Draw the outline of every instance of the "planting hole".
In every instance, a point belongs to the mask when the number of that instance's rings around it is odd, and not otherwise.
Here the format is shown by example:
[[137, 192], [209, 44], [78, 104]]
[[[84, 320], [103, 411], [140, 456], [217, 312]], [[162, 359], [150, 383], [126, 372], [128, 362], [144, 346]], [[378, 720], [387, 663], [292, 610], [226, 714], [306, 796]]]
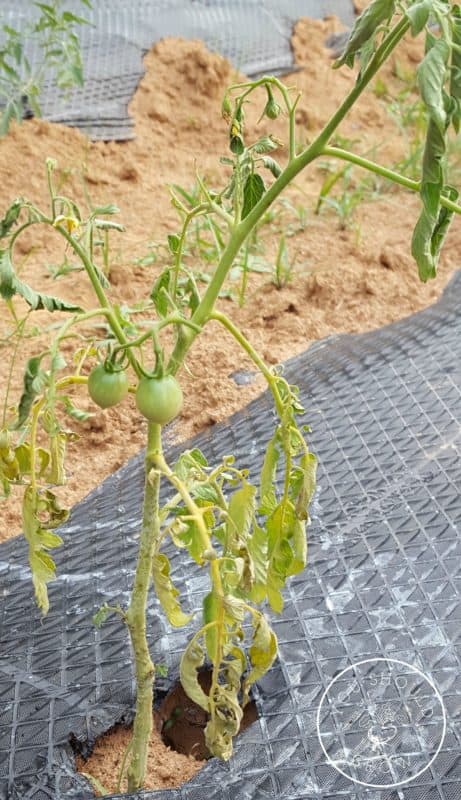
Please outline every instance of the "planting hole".
[[[176, 752], [193, 757], [198, 760], [208, 759], [210, 755], [205, 744], [205, 727], [207, 723], [207, 713], [187, 696], [179, 682], [163, 700], [157, 712], [157, 720], [164, 743]], [[240, 733], [250, 726], [258, 717], [255, 702], [251, 700], [245, 707], [240, 728]], [[211, 683], [211, 671], [205, 670], [198, 675], [199, 682], [203, 690], [208, 694]]]

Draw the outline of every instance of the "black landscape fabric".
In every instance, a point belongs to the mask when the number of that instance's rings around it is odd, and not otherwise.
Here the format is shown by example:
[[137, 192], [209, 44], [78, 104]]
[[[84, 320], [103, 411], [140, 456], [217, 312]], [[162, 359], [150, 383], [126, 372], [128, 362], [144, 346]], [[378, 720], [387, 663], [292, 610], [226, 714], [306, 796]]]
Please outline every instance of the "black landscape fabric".
[[[133, 121], [128, 112], [128, 105], [144, 72], [143, 55], [162, 37], [173, 36], [204, 41], [209, 49], [229, 59], [238, 70], [251, 77], [269, 73], [278, 74], [294, 70], [294, 59], [290, 43], [293, 27], [300, 17], [322, 18], [334, 13], [349, 27], [354, 19], [352, 0], [130, 0], [94, 0], [91, 11], [77, 0], [66, 0], [66, 7], [87, 19], [90, 24], [79, 27], [78, 34], [81, 43], [85, 82], [82, 89], [75, 89], [67, 96], [48, 79], [40, 99], [43, 116], [47, 119], [77, 127], [93, 140], [125, 140], [134, 137]], [[1, 21], [19, 30], [39, 12], [30, 0], [0, 0]], [[32, 64], [39, 63], [40, 53], [28, 48], [27, 53]]]
[[[283, 614], [272, 621], [280, 643], [277, 663], [254, 691], [260, 718], [235, 742], [235, 754], [228, 764], [214, 759], [184, 788], [136, 795], [157, 800], [276, 800], [458, 800], [461, 795], [461, 478], [461, 273], [454, 278], [437, 305], [370, 334], [333, 337], [315, 344], [285, 365], [284, 374], [300, 391], [312, 432], [309, 440], [319, 460], [318, 490], [313, 505], [307, 570], [289, 581]], [[140, 454], [77, 505], [61, 531], [65, 544], [56, 552], [58, 577], [50, 586], [51, 611], [42, 622], [34, 603], [24, 540], [18, 538], [0, 546], [0, 796], [14, 800], [36, 800], [93, 797], [88, 783], [75, 775], [71, 740], [84, 748], [100, 733], [133, 713], [134, 685], [127, 634], [120, 620], [112, 617], [97, 631], [91, 619], [103, 602], [126, 604], [133, 575], [143, 484], [143, 462]], [[228, 452], [257, 476], [272, 424], [271, 404], [267, 392], [225, 423], [206, 430], [186, 445], [200, 447], [212, 463]], [[192, 631], [169, 628], [154, 601], [150, 602], [148, 627], [154, 658], [168, 667], [168, 677], [160, 680], [158, 698], [177, 680], [179, 657]], [[205, 574], [182, 551], [173, 558], [173, 575], [187, 610], [199, 609], [206, 586]], [[172, 462], [180, 449], [171, 444], [167, 455]]]

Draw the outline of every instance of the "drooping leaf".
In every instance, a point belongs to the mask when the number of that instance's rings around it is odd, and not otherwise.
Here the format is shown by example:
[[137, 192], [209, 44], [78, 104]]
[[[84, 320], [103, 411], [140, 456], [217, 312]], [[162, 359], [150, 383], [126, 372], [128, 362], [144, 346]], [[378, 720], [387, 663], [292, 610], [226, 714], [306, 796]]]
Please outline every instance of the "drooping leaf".
[[245, 706], [248, 700], [248, 694], [251, 687], [259, 679], [270, 669], [277, 655], [277, 639], [275, 633], [270, 627], [264, 615], [258, 612], [252, 622], [254, 626], [252, 644], [249, 650], [249, 656], [251, 664], [251, 669], [244, 681], [243, 686], [243, 706]]
[[419, 0], [419, 2], [413, 3], [405, 8], [405, 13], [411, 24], [411, 32], [413, 37], [417, 36], [424, 28], [428, 21], [432, 8], [432, 4], [431, 0]]
[[18, 406], [18, 418], [15, 427], [20, 428], [27, 419], [31, 410], [33, 404], [38, 395], [46, 383], [46, 373], [41, 370], [41, 366], [42, 356], [36, 356], [29, 359], [27, 362], [23, 380], [23, 391]]
[[170, 234], [167, 236], [168, 246], [171, 254], [176, 255], [179, 249], [180, 245], [180, 237], [174, 234]]
[[[440, 204], [433, 210], [435, 204], [434, 199], [430, 197], [430, 190], [435, 186], [430, 184], [425, 187], [425, 191], [423, 195], [423, 208], [414, 230], [411, 247], [411, 252], [417, 263], [420, 279], [425, 282], [436, 277], [438, 262], [442, 246], [454, 213]], [[460, 193], [453, 187], [446, 187], [444, 195], [455, 203]], [[440, 197], [437, 186], [437, 199]]]
[[340, 58], [334, 62], [334, 68], [338, 68], [345, 64], [351, 68], [354, 62], [354, 58], [365, 44], [375, 35], [378, 29], [381, 24], [390, 20], [394, 12], [395, 4], [395, 0], [374, 0], [365, 9], [357, 19], [352, 29], [344, 51]]
[[[15, 453], [18, 462], [20, 474], [23, 476], [31, 474], [31, 446], [27, 443], [22, 443], [16, 448]], [[45, 473], [48, 467], [50, 459], [50, 455], [49, 452], [40, 447], [36, 448], [35, 457], [35, 467], [37, 477], [42, 477]]]
[[157, 279], [150, 294], [150, 298], [153, 302], [158, 315], [162, 318], [166, 317], [169, 311], [169, 302], [167, 296], [163, 290], [169, 290], [171, 279], [171, 275], [172, 271], [171, 268], [166, 268]]
[[279, 164], [271, 157], [267, 156], [263, 158], [262, 162], [265, 168], [269, 170], [272, 173], [273, 177], [277, 179], [281, 175], [282, 170]]
[[244, 187], [243, 199], [242, 220], [246, 217], [257, 204], [264, 194], [265, 192], [265, 184], [260, 174], [255, 172], [250, 174], [246, 180]]
[[49, 609], [47, 583], [55, 578], [55, 565], [53, 560], [46, 551], [62, 544], [61, 538], [49, 530], [64, 522], [68, 515], [67, 511], [61, 508], [55, 495], [49, 490], [41, 493], [32, 486], [28, 486], [24, 492], [22, 512], [23, 520], [23, 531], [29, 545], [29, 560], [37, 604], [44, 615]]
[[155, 592], [171, 625], [178, 627], [185, 625], [190, 621], [192, 615], [188, 615], [183, 612], [177, 599], [179, 595], [179, 591], [173, 584], [170, 575], [170, 562], [165, 554], [161, 553], [154, 556], [152, 570], [152, 574]]
[[256, 489], [248, 482], [244, 481], [242, 486], [231, 495], [228, 506], [228, 515], [226, 523], [226, 553], [233, 553], [239, 547], [241, 542], [246, 542], [250, 534], [254, 518]]
[[441, 135], [445, 135], [447, 117], [443, 90], [447, 75], [447, 67], [450, 51], [448, 44], [442, 39], [437, 39], [425, 55], [423, 60], [417, 68], [417, 84], [423, 101], [429, 113], [430, 117], [436, 125]]
[[4, 237], [9, 233], [12, 226], [16, 224], [22, 208], [24, 202], [22, 198], [17, 198], [8, 209], [3, 218], [0, 222], [0, 238]]
[[208, 697], [204, 692], [199, 683], [197, 675], [197, 670], [203, 666], [205, 655], [203, 649], [199, 643], [197, 634], [187, 646], [182, 656], [180, 664], [180, 677], [181, 683], [188, 697], [198, 704], [202, 708], [207, 712], [209, 707]]
[[9, 300], [16, 294], [20, 295], [33, 310], [62, 311], [80, 312], [82, 310], [79, 306], [49, 295], [37, 292], [28, 285], [19, 279], [14, 269], [11, 259], [9, 250], [0, 251], [0, 294], [5, 300]]
[[273, 137], [271, 135], [262, 137], [255, 143], [251, 146], [251, 150], [256, 153], [263, 155], [274, 151], [278, 149], [281, 145], [281, 143]]
[[[238, 689], [233, 685], [228, 684], [216, 686], [209, 705], [210, 719], [205, 729], [205, 741], [208, 748], [211, 753], [225, 761], [229, 760], [233, 751], [233, 739], [239, 730], [243, 712], [238, 699]], [[240, 659], [234, 659], [234, 673], [237, 674], [240, 663]]]
[[277, 502], [276, 498], [275, 483], [277, 464], [280, 456], [279, 441], [279, 433], [277, 431], [267, 445], [260, 478], [260, 500], [258, 510], [260, 514], [270, 514], [275, 509]]
[[253, 530], [253, 534], [248, 541], [247, 546], [252, 562], [254, 573], [253, 585], [250, 592], [250, 596], [253, 602], [259, 603], [263, 601], [266, 595], [266, 589], [268, 566], [268, 538], [265, 530], [256, 524]]
[[317, 458], [311, 453], [306, 453], [301, 457], [299, 465], [302, 471], [303, 477], [299, 493], [296, 500], [295, 510], [297, 518], [303, 520], [308, 520], [308, 509], [314, 494], [316, 485], [316, 478]]
[[459, 133], [461, 122], [461, 10], [459, 5], [454, 5], [452, 9], [453, 31], [452, 29], [453, 43], [451, 57], [450, 88], [450, 95], [454, 106], [452, 111], [451, 120], [456, 133]]
[[72, 418], [80, 422], [84, 422], [94, 415], [93, 414], [78, 408], [74, 403], [72, 398], [67, 395], [60, 395], [59, 399], [63, 403], [66, 413]]

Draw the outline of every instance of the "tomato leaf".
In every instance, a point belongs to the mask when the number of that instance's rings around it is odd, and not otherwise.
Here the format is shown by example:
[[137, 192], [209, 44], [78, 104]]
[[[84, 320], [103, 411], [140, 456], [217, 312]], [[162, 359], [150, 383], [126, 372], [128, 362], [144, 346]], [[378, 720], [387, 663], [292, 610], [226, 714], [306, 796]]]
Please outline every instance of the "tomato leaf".
[[203, 666], [205, 657], [203, 649], [199, 643], [197, 634], [187, 646], [182, 656], [180, 664], [180, 678], [182, 686], [187, 695], [191, 699], [207, 712], [209, 705], [207, 695], [205, 694], [198, 681], [197, 670]]
[[10, 231], [13, 225], [15, 225], [17, 221], [21, 211], [24, 202], [22, 198], [17, 198], [12, 204], [1, 221], [0, 222], [0, 238], [4, 238]]
[[388, 21], [394, 13], [395, 4], [394, 0], [373, 0], [357, 19], [352, 29], [344, 51], [339, 59], [334, 62], [334, 68], [338, 68], [345, 64], [349, 67], [353, 67], [355, 57], [361, 49], [375, 34], [381, 24]]
[[160, 553], [154, 556], [152, 570], [153, 581], [156, 594], [160, 602], [171, 625], [178, 627], [185, 625], [190, 621], [193, 615], [188, 615], [183, 612], [177, 599], [179, 593], [178, 589], [174, 586], [170, 577], [170, 562], [165, 554]]
[[297, 518], [303, 520], [308, 520], [308, 508], [314, 495], [316, 484], [316, 478], [317, 458], [311, 453], [306, 453], [301, 457], [299, 466], [302, 470], [302, 481], [299, 493], [297, 496], [295, 509]]
[[46, 373], [40, 368], [42, 356], [31, 357], [27, 362], [23, 380], [23, 391], [18, 406], [18, 418], [14, 428], [19, 429], [27, 419], [36, 398], [46, 384]]
[[271, 157], [267, 156], [262, 159], [263, 166], [267, 169], [272, 173], [273, 177], [277, 179], [281, 175], [282, 170], [280, 166], [277, 161], [276, 161]]
[[246, 481], [244, 481], [242, 487], [235, 491], [231, 496], [228, 506], [228, 515], [226, 523], [226, 553], [234, 553], [241, 543], [245, 543], [250, 535], [255, 513], [255, 500], [256, 488]]
[[277, 465], [280, 456], [280, 452], [278, 443], [279, 433], [277, 431], [269, 442], [267, 446], [260, 477], [260, 499], [258, 511], [261, 514], [269, 514], [273, 512], [277, 503], [275, 487], [275, 480]]
[[411, 32], [413, 37], [417, 36], [424, 28], [428, 21], [432, 8], [432, 4], [431, 0], [420, 0], [420, 2], [413, 3], [405, 9], [405, 13], [411, 24]]
[[450, 50], [448, 44], [442, 39], [437, 39], [427, 52], [417, 69], [417, 84], [423, 101], [431, 118], [438, 128], [441, 134], [445, 135], [447, 116], [445, 106], [443, 89], [447, 73], [447, 66]]
[[37, 292], [28, 285], [19, 279], [14, 269], [11, 259], [9, 250], [0, 251], [0, 295], [6, 300], [11, 299], [15, 294], [19, 294], [33, 310], [64, 311], [80, 312], [82, 310], [79, 306], [49, 295]]
[[257, 204], [265, 192], [265, 185], [261, 176], [257, 173], [251, 173], [248, 177], [244, 186], [243, 199], [242, 220], [246, 217]]
[[461, 8], [457, 5], [452, 6], [452, 13], [453, 27], [452, 31], [454, 48], [452, 48], [451, 61], [450, 86], [450, 93], [453, 103], [453, 108], [451, 120], [456, 133], [459, 133], [461, 122]]
[[265, 674], [270, 669], [277, 655], [277, 638], [264, 616], [258, 612], [253, 619], [252, 623], [254, 628], [253, 633], [252, 644], [249, 650], [249, 658], [252, 666], [243, 683], [243, 707], [248, 701], [248, 694], [251, 686]]
[[29, 561], [37, 604], [44, 615], [49, 611], [49, 605], [47, 587], [47, 583], [55, 578], [55, 565], [53, 560], [46, 551], [59, 546], [62, 542], [61, 538], [47, 529], [55, 527], [65, 521], [69, 513], [60, 507], [57, 499], [53, 493], [48, 490], [40, 494], [34, 487], [28, 486], [24, 492], [23, 501], [23, 531], [29, 545]]

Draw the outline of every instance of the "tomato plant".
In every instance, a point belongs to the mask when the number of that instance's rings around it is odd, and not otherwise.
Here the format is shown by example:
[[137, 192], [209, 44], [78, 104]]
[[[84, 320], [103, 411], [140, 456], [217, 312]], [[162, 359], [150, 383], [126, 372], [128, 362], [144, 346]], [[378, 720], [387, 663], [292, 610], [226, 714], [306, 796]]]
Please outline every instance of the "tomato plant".
[[[8, 305], [18, 294], [32, 309], [65, 312], [67, 319], [48, 348], [26, 362], [23, 393], [12, 416], [5, 400], [0, 438], [0, 480], [5, 495], [14, 484], [24, 484], [24, 526], [37, 602], [45, 614], [48, 609], [47, 583], [54, 578], [55, 566], [49, 551], [62, 543], [54, 529], [65, 517], [52, 488], [65, 480], [63, 464], [68, 431], [62, 416], [82, 417], [68, 388], [89, 382], [90, 393], [101, 406], [126, 401], [127, 375], [96, 367], [85, 377], [97, 350], [107, 349], [107, 364], [124, 364], [136, 391], [136, 403], [147, 424], [144, 501], [138, 558], [132, 592], [127, 608], [105, 605], [94, 618], [99, 626], [108, 614], [117, 614], [127, 627], [134, 655], [137, 692], [133, 738], [127, 757], [127, 788], [132, 792], [143, 785], [152, 720], [153, 689], [155, 673], [146, 638], [146, 607], [152, 586], [172, 626], [189, 624], [170, 574], [170, 562], [161, 545], [169, 539], [209, 574], [201, 626], [192, 636], [181, 660], [181, 679], [185, 690], [207, 713], [206, 741], [210, 752], [227, 760], [251, 687], [271, 666], [277, 653], [277, 639], [260, 605], [267, 600], [274, 613], [282, 611], [285, 580], [305, 568], [307, 551], [305, 527], [315, 486], [316, 460], [306, 443], [307, 428], [298, 421], [303, 412], [296, 387], [290, 386], [277, 369], [268, 366], [229, 317], [217, 309], [216, 302], [236, 258], [265, 212], [300, 172], [321, 156], [338, 159], [384, 177], [421, 195], [421, 212], [413, 234], [412, 249], [422, 281], [434, 278], [443, 241], [453, 214], [461, 214], [457, 190], [447, 182], [446, 150], [449, 126], [459, 131], [461, 119], [461, 14], [458, 6], [439, 0], [419, 0], [398, 5], [391, 0], [374, 0], [356, 22], [337, 66], [360, 64], [356, 82], [318, 136], [298, 151], [296, 129], [298, 94], [270, 75], [228, 88], [221, 108], [229, 131], [229, 155], [221, 159], [228, 169], [221, 190], [212, 192], [200, 178], [195, 205], [186, 204], [173, 189], [172, 200], [181, 220], [179, 231], [168, 236], [170, 263], [156, 279], [149, 300], [150, 317], [140, 333], [126, 326], [119, 306], [112, 302], [109, 284], [96, 254], [97, 231], [123, 230], [111, 217], [118, 212], [115, 206], [96, 207], [84, 218], [74, 200], [57, 193], [53, 183], [54, 161], [47, 162], [50, 209], [45, 211], [25, 199], [16, 199], [0, 222], [0, 293]], [[180, 413], [183, 398], [177, 377], [196, 338], [210, 322], [234, 338], [264, 376], [273, 398], [276, 420], [256, 482], [230, 455], [211, 465], [199, 450], [184, 451], [173, 465], [168, 463], [162, 451], [162, 426]], [[406, 33], [425, 35], [425, 55], [418, 69], [418, 85], [427, 114], [426, 141], [419, 182], [328, 142], [350, 109]], [[96, 307], [88, 310], [33, 289], [22, 280], [13, 263], [17, 238], [36, 224], [55, 228], [85, 270], [96, 297]], [[185, 241], [190, 224], [203, 216], [219, 233], [219, 261], [202, 295], [192, 272], [184, 264]], [[249, 142], [246, 135], [245, 107], [262, 93], [262, 113], [270, 120], [283, 114], [287, 121], [287, 145], [283, 166], [273, 157], [282, 144], [271, 135]], [[74, 335], [79, 344], [72, 370], [62, 354], [61, 343]], [[196, 674], [206, 659], [211, 665], [211, 689], [206, 695]], [[102, 317], [109, 332], [103, 342], [94, 340], [91, 325]], [[170, 485], [170, 494], [160, 502], [160, 484]]]

